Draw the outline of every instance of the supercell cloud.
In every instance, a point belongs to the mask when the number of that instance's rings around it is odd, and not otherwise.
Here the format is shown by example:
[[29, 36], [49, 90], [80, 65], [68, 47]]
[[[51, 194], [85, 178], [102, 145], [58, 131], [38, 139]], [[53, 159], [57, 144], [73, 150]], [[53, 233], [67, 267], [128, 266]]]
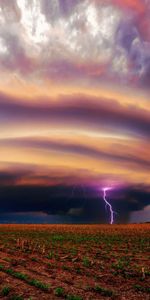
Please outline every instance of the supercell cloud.
[[[120, 192], [111, 193], [112, 200], [120, 214], [118, 222], [148, 221], [150, 199], [150, 117], [149, 89], [150, 83], [150, 0], [144, 0], [75, 0], [0, 0], [0, 156], [0, 163], [1, 215], [13, 213], [17, 217], [19, 213], [42, 214], [43, 219], [45, 215], [54, 214], [63, 215], [63, 221], [76, 217], [80, 221], [90, 221], [90, 216], [97, 221], [106, 222], [102, 204], [97, 195], [104, 185], [109, 185]], [[71, 194], [75, 187], [76, 193]]]

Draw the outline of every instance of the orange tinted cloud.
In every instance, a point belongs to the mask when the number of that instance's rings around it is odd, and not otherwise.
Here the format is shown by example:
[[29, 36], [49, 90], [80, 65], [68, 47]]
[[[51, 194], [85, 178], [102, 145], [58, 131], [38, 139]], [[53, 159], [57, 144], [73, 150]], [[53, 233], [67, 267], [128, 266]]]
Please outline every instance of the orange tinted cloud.
[[145, 12], [146, 8], [146, 5], [143, 0], [113, 0], [113, 3], [115, 3], [124, 8], [129, 8], [135, 10], [139, 13], [141, 13]]

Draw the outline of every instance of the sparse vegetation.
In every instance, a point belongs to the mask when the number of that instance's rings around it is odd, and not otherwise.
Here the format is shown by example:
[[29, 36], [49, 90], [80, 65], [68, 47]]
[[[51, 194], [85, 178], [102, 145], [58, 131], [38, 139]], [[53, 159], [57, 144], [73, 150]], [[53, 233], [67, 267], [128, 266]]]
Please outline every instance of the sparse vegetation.
[[88, 257], [84, 257], [83, 260], [83, 266], [86, 267], [90, 267], [91, 264], [89, 258]]
[[64, 294], [64, 289], [61, 287], [57, 287], [55, 290], [55, 295], [59, 297], [63, 296]]
[[139, 285], [135, 285], [134, 287], [136, 291], [144, 292], [145, 293], [149, 293], [150, 295], [150, 287], [145, 286], [147, 287], [143, 286], [142, 286], [138, 284]]
[[21, 272], [16, 272], [12, 269], [5, 269], [5, 268], [1, 263], [0, 267], [0, 271], [2, 271], [16, 278], [24, 281], [30, 285], [32, 285], [42, 290], [48, 291], [49, 287], [48, 285], [41, 282], [35, 279], [30, 278], [27, 274], [19, 273]]
[[1, 296], [7, 296], [8, 295], [10, 291], [10, 287], [6, 286], [5, 285], [2, 289], [1, 294]]
[[103, 288], [97, 285], [95, 288], [95, 290], [96, 292], [101, 294], [103, 296], [110, 297], [115, 293], [113, 291], [105, 288]]
[[[57, 297], [61, 299], [72, 300], [103, 299], [108, 298], [117, 300], [123, 294], [126, 299], [149, 300], [150, 286], [149, 282], [150, 278], [150, 259], [149, 252], [150, 240], [149, 236], [150, 224], [146, 225], [115, 225], [111, 226], [107, 225], [39, 225], [0, 225], [0, 297], [9, 297], [8, 300], [39, 299], [56, 299]], [[11, 283], [11, 286], [4, 285], [4, 282]]]
[[14, 295], [10, 297], [10, 300], [24, 300], [24, 298], [22, 296], [18, 295]]

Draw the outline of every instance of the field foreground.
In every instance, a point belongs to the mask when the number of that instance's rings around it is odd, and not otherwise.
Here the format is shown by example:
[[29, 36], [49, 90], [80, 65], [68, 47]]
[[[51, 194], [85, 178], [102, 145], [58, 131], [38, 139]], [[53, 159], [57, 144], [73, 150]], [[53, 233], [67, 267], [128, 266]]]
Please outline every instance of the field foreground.
[[85, 300], [109, 299], [124, 300], [150, 300], [150, 224], [144, 225], [44, 225], [0, 225], [0, 298], [4, 299], [17, 300], [25, 299], [32, 300], [50, 299]]

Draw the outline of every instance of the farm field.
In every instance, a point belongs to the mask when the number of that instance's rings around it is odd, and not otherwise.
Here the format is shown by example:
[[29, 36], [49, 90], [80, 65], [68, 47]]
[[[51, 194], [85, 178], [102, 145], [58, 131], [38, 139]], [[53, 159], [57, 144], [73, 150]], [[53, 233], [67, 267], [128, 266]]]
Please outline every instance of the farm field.
[[0, 225], [0, 298], [13, 300], [56, 299], [79, 300], [115, 299], [122, 300], [150, 300], [150, 224], [144, 224], [142, 225], [39, 225]]

